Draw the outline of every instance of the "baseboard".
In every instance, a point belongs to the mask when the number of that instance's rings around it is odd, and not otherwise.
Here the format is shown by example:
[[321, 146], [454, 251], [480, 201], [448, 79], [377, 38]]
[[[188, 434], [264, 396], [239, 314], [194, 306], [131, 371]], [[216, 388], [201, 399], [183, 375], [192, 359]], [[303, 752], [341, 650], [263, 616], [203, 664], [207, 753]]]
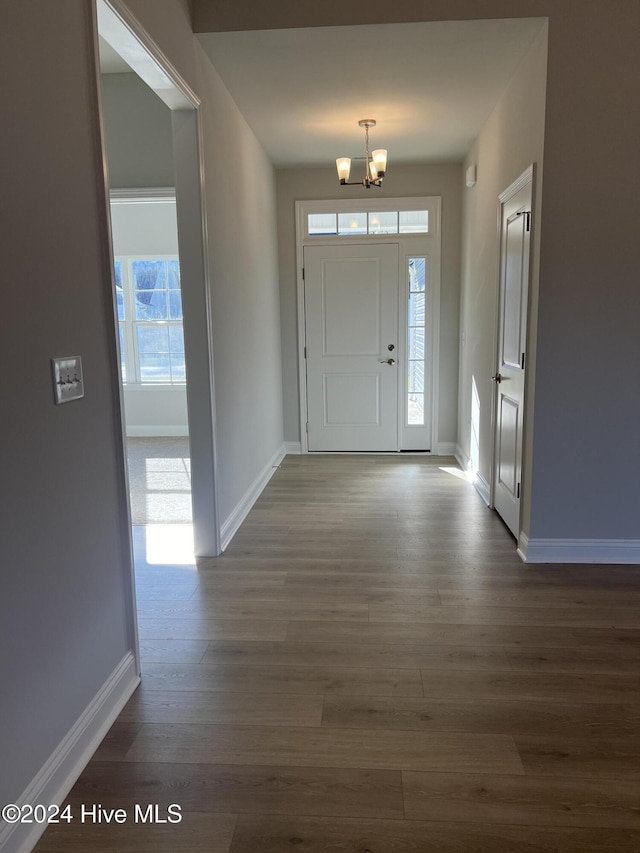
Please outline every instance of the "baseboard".
[[165, 425], [143, 426], [127, 425], [126, 426], [126, 433], [127, 437], [180, 437], [189, 436], [188, 425]]
[[[140, 681], [133, 652], [128, 652], [23, 793], [16, 801], [17, 807], [29, 804], [61, 804], [69, 792]], [[4, 824], [0, 832], [0, 849], [5, 853], [29, 853], [45, 830], [46, 824]]]
[[528, 558], [529, 538], [527, 535], [521, 532], [518, 538], [516, 553], [524, 563], [529, 562]]
[[640, 540], [596, 539], [531, 539], [524, 534], [520, 534], [517, 552], [523, 561], [529, 563], [554, 563], [617, 564], [640, 564]]
[[484, 476], [479, 471], [473, 472], [470, 459], [458, 443], [455, 447], [455, 457], [462, 470], [467, 474], [470, 481], [486, 505], [490, 508], [490, 485]]
[[284, 442], [285, 454], [290, 455], [301, 455], [301, 442]]
[[490, 507], [490, 485], [480, 472], [476, 472], [472, 484], [486, 505]]
[[459, 444], [455, 445], [454, 455], [460, 466], [463, 471], [465, 472], [469, 471], [471, 466], [470, 459], [463, 450]]
[[440, 456], [446, 456], [451, 457], [456, 455], [457, 446], [455, 442], [441, 442], [436, 445], [435, 455]]
[[276, 453], [251, 484], [238, 504], [221, 526], [221, 546], [222, 552], [226, 549], [237, 531], [286, 454], [285, 444], [283, 443]]

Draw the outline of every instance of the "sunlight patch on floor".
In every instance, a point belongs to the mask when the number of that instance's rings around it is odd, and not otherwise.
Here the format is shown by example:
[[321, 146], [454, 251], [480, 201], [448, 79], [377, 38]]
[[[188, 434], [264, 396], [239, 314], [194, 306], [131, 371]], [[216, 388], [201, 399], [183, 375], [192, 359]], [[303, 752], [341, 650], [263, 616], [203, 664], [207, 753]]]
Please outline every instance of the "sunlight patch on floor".
[[455, 467], [442, 467], [442, 466], [438, 469], [444, 472], [463, 480], [469, 483], [473, 483], [475, 476], [474, 471], [463, 471], [459, 468]]
[[186, 524], [153, 524], [145, 526], [145, 537], [146, 563], [150, 565], [180, 565], [191, 566], [195, 565], [193, 530], [193, 526]]

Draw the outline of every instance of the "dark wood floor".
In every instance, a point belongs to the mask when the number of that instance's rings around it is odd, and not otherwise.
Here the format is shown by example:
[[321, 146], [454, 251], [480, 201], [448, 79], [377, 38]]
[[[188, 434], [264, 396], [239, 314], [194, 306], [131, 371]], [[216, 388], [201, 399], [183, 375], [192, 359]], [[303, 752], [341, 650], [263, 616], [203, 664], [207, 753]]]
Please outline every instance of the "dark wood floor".
[[288, 456], [223, 556], [196, 569], [142, 565], [138, 573], [139, 618], [144, 680], [70, 794], [69, 803], [133, 810], [134, 804], [181, 805], [184, 820], [177, 825], [62, 825], [48, 829], [37, 851], [190, 851], [194, 853], [479, 853], [640, 851], [640, 566], [524, 566], [516, 556], [514, 540], [466, 482], [426, 457]]

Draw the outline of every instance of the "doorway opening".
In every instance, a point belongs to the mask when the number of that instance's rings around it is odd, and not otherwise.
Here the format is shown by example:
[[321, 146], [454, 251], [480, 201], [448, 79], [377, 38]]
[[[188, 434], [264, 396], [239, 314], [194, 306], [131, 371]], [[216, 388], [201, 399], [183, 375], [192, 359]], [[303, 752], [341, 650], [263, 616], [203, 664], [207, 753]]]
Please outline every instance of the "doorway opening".
[[[172, 256], [149, 257], [145, 251], [138, 259], [127, 258], [126, 272], [130, 286], [131, 327], [128, 346], [125, 335], [123, 344], [124, 358], [131, 356], [134, 375], [150, 384], [162, 377], [163, 384], [178, 384], [186, 379], [186, 410], [188, 419], [189, 455], [194, 462], [191, 478], [193, 529], [193, 551], [196, 556], [216, 556], [221, 550], [216, 490], [215, 425], [212, 353], [210, 343], [209, 277], [207, 261], [199, 99], [146, 33], [121, 0], [96, 0], [97, 35], [103, 48], [124, 62], [134, 73], [170, 110], [172, 165], [175, 178], [175, 202], [178, 266]], [[120, 329], [117, 299], [117, 269], [114, 255], [115, 241], [112, 237], [112, 252], [114, 271], [114, 315]], [[176, 311], [181, 308], [184, 336], [179, 332]], [[105, 180], [109, 191], [109, 171], [105, 159]], [[127, 409], [123, 390], [121, 400], [123, 413]], [[110, 231], [115, 238], [111, 214], [109, 210]], [[103, 104], [103, 146], [105, 137]]]
[[[129, 594], [130, 625], [139, 668], [135, 568], [148, 566], [162, 554], [162, 563], [195, 567], [195, 558], [217, 556], [220, 552], [220, 530], [216, 484], [215, 417], [209, 291], [199, 99], [155, 45], [122, 0], [95, 0], [96, 73], [100, 79], [100, 52], [126, 64], [135, 79], [153, 92], [170, 111], [168, 142], [175, 192], [169, 201], [166, 186], [159, 194], [147, 188], [136, 198], [111, 198], [104, 94], [98, 85], [105, 187], [106, 225], [109, 239], [113, 312], [120, 373], [120, 401], [124, 489], [129, 493], [129, 473], [126, 466], [127, 421], [148, 417], [151, 407], [164, 406], [164, 418], [174, 417], [173, 431], [185, 434], [150, 437], [181, 439], [183, 444], [173, 456], [144, 452], [136, 454], [130, 470], [134, 481], [136, 464], [143, 466], [144, 489], [150, 481], [182, 480], [182, 513], [190, 513], [192, 524], [173, 524], [169, 537], [163, 524], [145, 523], [132, 528], [126, 558], [132, 572]], [[140, 498], [143, 507], [123, 493], [123, 513], [130, 525], [132, 520], [154, 522], [157, 510], [144, 492]], [[158, 244], [159, 221], [173, 218], [173, 224]], [[168, 462], [182, 466], [182, 470], [166, 470]], [[183, 396], [181, 415], [176, 417], [179, 396]], [[149, 423], [138, 422], [143, 432], [149, 432]], [[161, 397], [156, 394], [162, 384], [168, 393]], [[191, 501], [184, 495], [189, 480]], [[130, 394], [147, 395], [137, 400]]]

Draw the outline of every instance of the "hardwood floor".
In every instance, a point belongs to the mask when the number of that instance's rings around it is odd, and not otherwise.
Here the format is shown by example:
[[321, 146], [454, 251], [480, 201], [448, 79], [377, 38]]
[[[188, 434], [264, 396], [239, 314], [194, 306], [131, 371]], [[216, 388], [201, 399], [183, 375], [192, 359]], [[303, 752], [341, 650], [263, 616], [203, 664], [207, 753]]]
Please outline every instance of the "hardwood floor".
[[417, 456], [287, 456], [223, 556], [195, 567], [140, 564], [137, 585], [144, 680], [68, 797], [75, 815], [83, 804], [134, 811], [134, 804], [182, 807], [180, 824], [60, 824], [48, 830], [36, 848], [43, 853], [83, 851], [189, 851], [193, 853], [476, 853], [623, 853], [640, 849], [640, 566], [524, 566], [505, 527], [466, 482], [445, 469], [453, 462]]

